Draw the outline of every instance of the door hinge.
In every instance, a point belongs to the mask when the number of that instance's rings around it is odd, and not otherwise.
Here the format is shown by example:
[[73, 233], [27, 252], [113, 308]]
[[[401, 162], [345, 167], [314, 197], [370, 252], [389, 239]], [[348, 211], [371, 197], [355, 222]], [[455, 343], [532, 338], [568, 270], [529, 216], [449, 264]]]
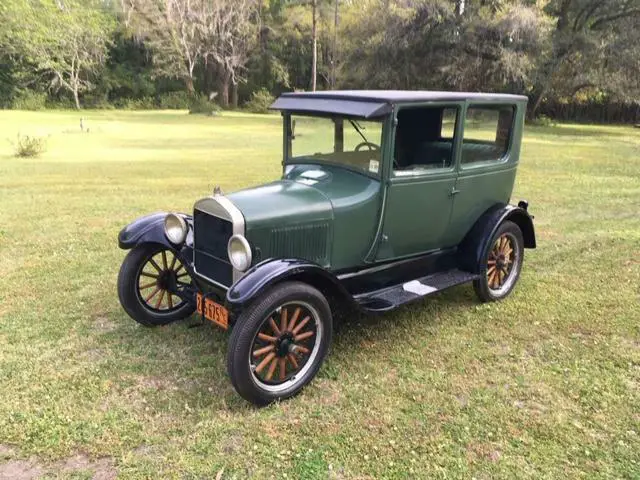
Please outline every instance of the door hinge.
[[458, 190], [454, 187], [453, 186], [450, 192], [450, 196], [453, 196], [461, 192], [459, 191], [461, 190]]

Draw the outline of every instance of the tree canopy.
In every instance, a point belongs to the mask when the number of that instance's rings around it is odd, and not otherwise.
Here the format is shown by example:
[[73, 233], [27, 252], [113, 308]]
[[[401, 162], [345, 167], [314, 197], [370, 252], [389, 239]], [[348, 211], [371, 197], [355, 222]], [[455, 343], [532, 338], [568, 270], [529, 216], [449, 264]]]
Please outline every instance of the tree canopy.
[[583, 100], [637, 102], [640, 95], [640, 0], [4, 0], [0, 6], [0, 102], [7, 105], [26, 91], [36, 91], [60, 101], [68, 95], [77, 106], [161, 96], [169, 92], [182, 91], [189, 95], [216, 96], [222, 106], [236, 106], [256, 92], [278, 93], [295, 89], [362, 88], [441, 89], [522, 93], [530, 97], [530, 114], [534, 116], [545, 101], [567, 102]]

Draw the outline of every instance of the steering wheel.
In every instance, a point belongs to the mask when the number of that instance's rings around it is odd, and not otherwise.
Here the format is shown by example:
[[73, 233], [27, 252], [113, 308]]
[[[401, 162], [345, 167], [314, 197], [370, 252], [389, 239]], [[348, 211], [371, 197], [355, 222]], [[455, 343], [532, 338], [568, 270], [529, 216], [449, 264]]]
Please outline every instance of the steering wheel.
[[360, 143], [356, 146], [354, 150], [357, 152], [361, 151], [364, 147], [368, 147], [369, 151], [378, 151], [380, 150], [380, 146], [370, 142], [365, 141]]

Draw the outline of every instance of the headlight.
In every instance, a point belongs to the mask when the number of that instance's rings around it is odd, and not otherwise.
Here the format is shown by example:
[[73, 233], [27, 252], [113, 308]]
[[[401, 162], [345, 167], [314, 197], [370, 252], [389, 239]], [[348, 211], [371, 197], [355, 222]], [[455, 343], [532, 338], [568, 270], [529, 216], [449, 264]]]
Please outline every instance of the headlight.
[[178, 245], [184, 242], [186, 238], [188, 231], [188, 227], [185, 221], [181, 216], [171, 213], [165, 217], [164, 226], [165, 234], [171, 243]]
[[251, 266], [252, 256], [251, 249], [249, 244], [245, 237], [239, 234], [236, 234], [231, 237], [228, 243], [228, 253], [229, 259], [232, 265], [236, 270], [243, 271], [247, 270]]

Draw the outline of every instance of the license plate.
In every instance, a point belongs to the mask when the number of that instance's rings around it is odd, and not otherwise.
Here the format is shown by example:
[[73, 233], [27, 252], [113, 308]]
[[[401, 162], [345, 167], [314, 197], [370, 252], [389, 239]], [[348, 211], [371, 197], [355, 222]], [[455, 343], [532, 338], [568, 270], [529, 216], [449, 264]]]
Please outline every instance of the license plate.
[[228, 312], [226, 308], [210, 299], [204, 299], [204, 312], [203, 309], [203, 296], [199, 292], [197, 295], [197, 310], [200, 314], [204, 314], [205, 318], [224, 329], [228, 329]]

